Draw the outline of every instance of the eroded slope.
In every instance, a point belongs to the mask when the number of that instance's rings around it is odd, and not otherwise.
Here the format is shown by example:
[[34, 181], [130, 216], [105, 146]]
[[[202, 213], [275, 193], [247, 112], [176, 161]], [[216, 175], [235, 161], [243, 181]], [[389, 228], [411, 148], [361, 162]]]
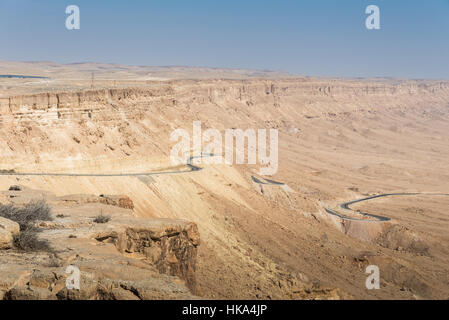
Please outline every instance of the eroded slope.
[[[136, 216], [183, 219], [195, 222], [204, 241], [199, 250], [197, 277], [199, 289], [204, 296], [219, 298], [308, 298], [320, 297], [393, 298], [448, 297], [449, 279], [435, 276], [443, 273], [448, 257], [443, 251], [436, 251], [432, 257], [438, 264], [425, 259], [416, 260], [416, 255], [397, 251], [345, 235], [335, 228], [322, 209], [322, 204], [330, 205], [374, 193], [415, 191], [442, 192], [449, 190], [447, 169], [449, 84], [444, 82], [403, 82], [295, 79], [291, 80], [209, 81], [177, 81], [137, 88], [42, 94], [0, 99], [2, 119], [0, 169], [22, 172], [137, 172], [170, 167], [169, 154], [171, 146], [170, 133], [177, 128], [191, 129], [193, 120], [202, 120], [203, 129], [252, 128], [275, 128], [279, 130], [279, 171], [272, 179], [284, 182], [290, 189], [256, 184], [251, 178], [257, 168], [248, 166], [206, 165], [202, 171], [187, 174], [159, 175], [150, 178], [128, 177], [75, 177], [3, 176], [0, 185], [4, 189], [15, 183], [53, 192], [59, 196], [77, 193], [90, 194], [125, 194], [134, 201]], [[366, 291], [364, 266], [374, 262], [389, 270], [381, 291]]]

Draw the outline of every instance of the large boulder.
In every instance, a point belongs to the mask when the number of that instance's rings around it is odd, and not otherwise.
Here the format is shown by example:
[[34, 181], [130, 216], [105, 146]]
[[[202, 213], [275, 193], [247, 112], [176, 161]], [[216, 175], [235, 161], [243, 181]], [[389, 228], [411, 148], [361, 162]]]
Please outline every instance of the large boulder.
[[19, 224], [11, 220], [1, 217], [0, 218], [0, 249], [8, 249], [12, 247], [13, 245], [13, 241], [14, 235], [18, 234], [20, 232], [20, 228]]
[[8, 249], [12, 247], [13, 243], [13, 237], [11, 233], [3, 229], [0, 229], [0, 250], [4, 249]]
[[99, 198], [99, 202], [108, 205], [116, 206], [127, 209], [134, 209], [134, 205], [132, 200], [127, 196], [121, 195], [100, 195]]

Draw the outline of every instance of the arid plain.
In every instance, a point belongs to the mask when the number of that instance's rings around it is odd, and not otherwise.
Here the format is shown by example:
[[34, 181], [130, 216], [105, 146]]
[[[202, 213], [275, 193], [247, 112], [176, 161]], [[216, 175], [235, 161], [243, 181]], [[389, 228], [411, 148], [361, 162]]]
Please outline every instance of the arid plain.
[[[45, 199], [52, 208], [53, 221], [37, 222], [42, 231], [38, 234], [54, 248], [51, 252], [23, 252], [11, 246], [0, 251], [0, 297], [12, 299], [41, 298], [129, 299], [133, 298], [300, 299], [449, 299], [449, 142], [449, 81], [386, 79], [339, 79], [296, 77], [278, 72], [176, 67], [153, 68], [92, 64], [61, 65], [50, 63], [16, 63], [0, 61], [0, 73], [48, 77], [44, 79], [0, 79], [0, 185], [2, 204], [22, 205], [33, 199]], [[194, 120], [200, 120], [204, 128], [278, 129], [279, 133], [278, 172], [271, 177], [257, 176], [257, 165], [200, 164], [202, 170], [189, 172], [187, 166], [173, 167], [170, 162], [171, 132], [179, 127], [191, 132]], [[89, 290], [73, 297], [60, 284], [68, 264], [78, 265], [91, 282], [85, 285]], [[382, 287], [378, 290], [368, 290], [365, 285], [367, 265], [378, 265]], [[342, 203], [371, 196], [392, 193], [415, 193], [411, 195], [394, 195], [352, 204], [351, 210], [340, 207]], [[97, 226], [90, 218], [102, 213], [109, 214], [111, 222]], [[392, 219], [386, 222], [367, 216], [363, 212]], [[23, 173], [50, 173], [54, 175], [19, 175]], [[281, 183], [263, 183], [263, 177]]]

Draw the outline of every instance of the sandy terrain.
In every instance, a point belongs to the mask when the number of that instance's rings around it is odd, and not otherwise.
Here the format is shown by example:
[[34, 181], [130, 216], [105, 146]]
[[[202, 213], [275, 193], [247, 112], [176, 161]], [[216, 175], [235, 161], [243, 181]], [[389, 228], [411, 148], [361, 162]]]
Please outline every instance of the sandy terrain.
[[287, 73], [264, 70], [229, 69], [215, 68], [198, 68], [178, 66], [174, 67], [164, 66], [149, 67], [120, 65], [116, 64], [86, 63], [60, 64], [49, 62], [12, 62], [0, 60], [0, 75], [14, 75], [35, 76], [43, 78], [16, 79], [0, 77], [0, 97], [2, 97], [2, 91], [6, 90], [5, 96], [13, 94], [26, 94], [42, 92], [52, 92], [71, 91], [96, 88], [120, 88], [132, 86], [154, 86], [161, 82], [167, 82], [172, 80], [189, 79], [197, 80], [202, 79], [242, 79], [261, 78], [272, 79], [293, 77]]
[[[449, 298], [448, 197], [419, 196], [386, 198], [352, 205], [353, 209], [393, 218], [387, 223], [347, 221], [326, 214], [325, 207], [350, 215], [339, 207], [340, 203], [376, 194], [400, 192], [426, 192], [449, 193], [449, 143], [449, 83], [440, 81], [358, 80], [291, 78], [223, 79], [218, 74], [205, 80], [184, 80], [197, 74], [182, 80], [154, 81], [130, 77], [132, 84], [119, 77], [113, 84], [101, 83], [109, 90], [89, 89], [89, 79], [77, 80], [62, 77], [49, 83], [19, 79], [0, 79], [1, 128], [0, 169], [21, 172], [98, 173], [125, 173], [166, 170], [170, 167], [170, 132], [179, 127], [191, 132], [193, 120], [201, 120], [205, 129], [250, 128], [275, 128], [279, 130], [279, 171], [271, 179], [286, 185], [260, 184], [252, 179], [259, 166], [247, 165], [200, 165], [204, 170], [189, 173], [143, 177], [114, 177], [0, 176], [0, 190], [6, 190], [13, 184], [51, 192], [56, 196], [75, 194], [115, 194], [128, 196], [134, 203], [135, 217], [183, 219], [197, 224], [201, 240], [199, 247], [196, 275], [199, 295], [206, 298], [377, 299], [420, 299]], [[381, 290], [365, 289], [365, 267], [370, 264], [379, 265], [381, 273]], [[24, 74], [23, 66], [19, 65], [0, 73]], [[53, 76], [41, 73], [44, 64], [31, 71], [35, 75]]]

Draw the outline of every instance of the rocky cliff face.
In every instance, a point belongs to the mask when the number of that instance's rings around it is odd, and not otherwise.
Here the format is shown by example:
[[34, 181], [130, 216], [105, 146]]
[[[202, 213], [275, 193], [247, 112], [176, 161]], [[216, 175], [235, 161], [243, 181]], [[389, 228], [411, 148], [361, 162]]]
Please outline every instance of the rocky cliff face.
[[[374, 98], [393, 99], [412, 97], [417, 103], [429, 97], [447, 97], [449, 93], [449, 83], [441, 81], [425, 82], [417, 82], [407, 81], [395, 83], [384, 82], [324, 80], [248, 80], [238, 81], [234, 80], [218, 81], [178, 81], [165, 84], [156, 84], [143, 88], [137, 88], [90, 90], [76, 92], [46, 93], [30, 95], [14, 96], [0, 99], [0, 109], [3, 121], [12, 119], [16, 123], [25, 123], [29, 121], [34, 121], [43, 125], [53, 123], [63, 122], [67, 120], [106, 120], [119, 119], [124, 115], [129, 119], [138, 119], [142, 116], [141, 111], [151, 111], [153, 107], [186, 107], [191, 104], [204, 104], [228, 101], [238, 101], [252, 107], [255, 103], [270, 104], [275, 107], [280, 107], [283, 101], [287, 102], [293, 97], [303, 103], [309, 98], [335, 99], [339, 102], [349, 105], [354, 102], [347, 99], [366, 99], [358, 102], [366, 103], [371, 99], [374, 104], [380, 102]], [[310, 111], [305, 104], [298, 112]]]
[[[152, 156], [167, 160], [170, 149], [170, 132], [179, 127], [190, 129], [194, 120], [202, 120], [204, 126], [220, 129], [237, 127], [277, 128], [287, 133], [296, 128], [306, 119], [325, 119], [348, 118], [355, 114], [363, 114], [372, 118], [382, 110], [395, 110], [399, 112], [409, 112], [423, 106], [432, 106], [435, 113], [447, 102], [449, 95], [449, 82], [420, 82], [406, 81], [402, 82], [319, 80], [296, 79], [292, 80], [247, 80], [176, 81], [137, 88], [95, 90], [15, 96], [0, 99], [0, 138], [5, 142], [0, 148], [0, 162], [7, 170], [25, 163], [30, 165], [78, 159], [92, 161], [99, 158], [130, 159]], [[229, 117], [221, 117], [224, 112]]]
[[[0, 268], [2, 275], [0, 279], [0, 298], [9, 299], [159, 299], [194, 298], [193, 293], [197, 293], [197, 284], [195, 274], [197, 259], [197, 248], [200, 242], [197, 228], [195, 224], [180, 220], [160, 219], [134, 219], [129, 209], [85, 201], [87, 197], [71, 196], [69, 205], [66, 197], [60, 198], [24, 187], [21, 191], [6, 192], [7, 196], [13, 195], [13, 203], [20, 206], [21, 202], [44, 197], [52, 207], [52, 221], [36, 221], [35, 226], [39, 231], [38, 240], [48, 243], [48, 250], [19, 251], [12, 242], [13, 236], [19, 234], [17, 223], [0, 217], [1, 244], [0, 251]], [[68, 266], [76, 266], [81, 272], [80, 289], [71, 289], [66, 287], [66, 280], [69, 275], [65, 272]], [[103, 223], [95, 222], [95, 217], [98, 212], [107, 212], [108, 221]], [[10, 237], [3, 237], [3, 233], [8, 233]]]

